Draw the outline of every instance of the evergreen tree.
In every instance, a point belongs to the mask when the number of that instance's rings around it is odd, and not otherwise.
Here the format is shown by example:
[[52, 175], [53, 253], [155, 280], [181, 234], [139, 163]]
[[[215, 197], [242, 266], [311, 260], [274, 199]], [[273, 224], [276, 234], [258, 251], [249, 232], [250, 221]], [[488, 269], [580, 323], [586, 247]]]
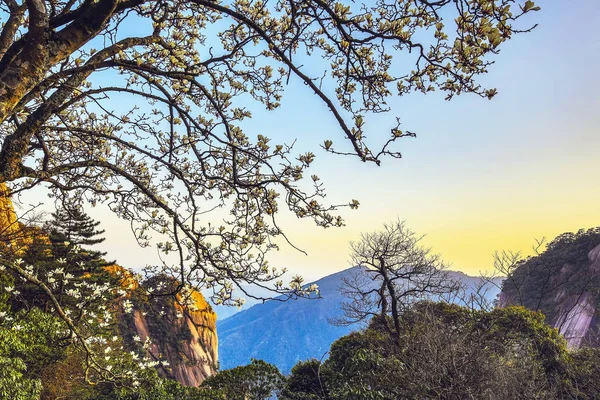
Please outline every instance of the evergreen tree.
[[[79, 207], [72, 203], [65, 203], [63, 207], [52, 213], [53, 219], [45, 224], [41, 231], [46, 234], [36, 236], [22, 257], [25, 264], [33, 266], [35, 273], [41, 276], [46, 276], [53, 271], [57, 270], [62, 272], [52, 275], [52, 281], [49, 285], [60, 305], [69, 300], [64, 295], [67, 289], [65, 285], [66, 280], [84, 280], [89, 283], [101, 283], [110, 279], [103, 267], [116, 263], [103, 259], [106, 253], [88, 248], [106, 240], [101, 236], [105, 231], [98, 229], [100, 222], [95, 221]], [[13, 307], [15, 311], [23, 308], [38, 307], [46, 311], [52, 307], [47, 294], [38, 285], [31, 283], [19, 283], [18, 289], [22, 295], [13, 298]], [[82, 297], [87, 297], [86, 290], [80, 288]]]
[[71, 203], [67, 203], [52, 214], [53, 220], [49, 223], [47, 228], [51, 245], [52, 255], [54, 259], [64, 259], [70, 272], [76, 275], [97, 272], [100, 268], [114, 263], [114, 261], [108, 262], [103, 258], [107, 253], [90, 249], [87, 247], [102, 243], [106, 239], [101, 236], [105, 231], [96, 229], [101, 223], [94, 220], [82, 210], [80, 206]]

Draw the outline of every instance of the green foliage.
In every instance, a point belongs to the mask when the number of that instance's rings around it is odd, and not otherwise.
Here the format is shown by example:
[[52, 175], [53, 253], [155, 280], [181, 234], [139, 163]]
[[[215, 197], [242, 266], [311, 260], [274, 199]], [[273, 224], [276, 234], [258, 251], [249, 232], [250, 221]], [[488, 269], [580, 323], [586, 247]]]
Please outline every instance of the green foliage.
[[131, 371], [135, 371], [138, 382], [134, 385], [124, 385], [122, 381], [110, 381], [100, 382], [95, 385], [90, 385], [85, 379], [83, 368], [85, 353], [73, 347], [70, 347], [66, 358], [50, 366], [46, 369], [42, 379], [43, 386], [42, 399], [81, 400], [178, 400], [182, 399], [197, 400], [225, 400], [224, 395], [221, 391], [204, 388], [186, 387], [176, 381], [162, 377], [155, 368], [141, 368], [132, 361], [128, 366]]
[[31, 400], [38, 399], [41, 391], [41, 383], [39, 379], [31, 378], [27, 377], [27, 368], [23, 360], [19, 358], [11, 358], [0, 355], [0, 398], [4, 399], [23, 400]]
[[27, 312], [23, 310], [16, 313], [8, 311], [2, 311], [3, 315], [0, 318], [0, 398], [5, 399], [29, 400], [39, 398], [42, 386], [41, 375], [44, 368], [64, 357], [63, 335], [65, 331], [62, 323], [54, 317], [34, 308]]
[[587, 400], [600, 399], [600, 348], [583, 348], [573, 352], [570, 357], [569, 370], [569, 379], [565, 397], [576, 399]]
[[[512, 307], [486, 312], [443, 303], [422, 302], [416, 304], [404, 313], [401, 320], [399, 340], [386, 329], [386, 324], [376, 317], [366, 330], [345, 336], [332, 345], [329, 357], [322, 365], [314, 360], [294, 367], [282, 393], [285, 400], [412, 399], [432, 398], [455, 399], [510, 399], [561, 398], [568, 388], [571, 361], [564, 341], [555, 330], [544, 323], [544, 316], [521, 307]], [[586, 371], [594, 370], [590, 367], [579, 372], [582, 382], [586, 382]]]
[[228, 400], [221, 391], [205, 388], [186, 387], [175, 381], [159, 377], [155, 369], [151, 369], [145, 371], [142, 377], [141, 385], [137, 388], [125, 387], [119, 387], [108, 384], [100, 386], [86, 398], [80, 400], [179, 400], [183, 399], [188, 400]]
[[293, 367], [279, 397], [280, 400], [318, 400], [327, 397], [323, 383], [327, 378], [322, 377], [322, 365], [320, 361], [315, 359], [305, 361], [301, 361]]
[[227, 399], [262, 400], [268, 400], [273, 396], [278, 394], [282, 387], [284, 382], [283, 377], [276, 367], [261, 360], [253, 359], [250, 364], [222, 371], [216, 375], [207, 379], [201, 387], [222, 391]]
[[403, 370], [407, 367], [393, 352], [381, 351], [390, 345], [384, 341], [380, 332], [368, 331], [367, 332], [347, 336], [332, 345], [331, 356], [325, 363], [326, 369], [331, 371], [328, 389], [328, 395], [333, 399], [357, 399], [380, 400], [391, 398], [398, 398], [402, 393], [403, 389], [398, 383], [403, 377]]
[[86, 272], [96, 272], [102, 267], [113, 263], [103, 259], [106, 253], [89, 249], [89, 246], [97, 245], [103, 242], [105, 238], [101, 236], [105, 231], [96, 229], [101, 222], [95, 221], [79, 207], [72, 204], [68, 204], [54, 213], [52, 212], [53, 220], [48, 223], [46, 228], [50, 234], [51, 249], [53, 258], [57, 259], [62, 258], [67, 260], [67, 264], [70, 270], [80, 275]]
[[13, 276], [3, 271], [0, 271], [0, 312], [7, 312], [10, 308], [9, 302], [11, 295], [5, 288], [8, 287], [14, 287], [14, 280]]
[[[45, 224], [45, 228], [36, 232], [21, 258], [24, 265], [32, 266], [34, 273], [46, 280], [55, 298], [62, 307], [69, 301], [71, 306], [78, 301], [64, 294], [69, 289], [73, 289], [73, 284], [79, 285], [75, 282], [85, 280], [87, 284], [102, 284], [108, 282], [112, 277], [102, 268], [115, 262], [108, 262], [102, 258], [106, 254], [83, 246], [90, 246], [103, 242], [105, 238], [99, 237], [104, 231], [96, 229], [99, 224], [78, 208], [71, 206], [53, 213], [53, 220]], [[17, 288], [23, 296], [13, 298], [13, 309], [25, 309], [36, 306], [47, 311], [53, 307], [47, 294], [35, 283], [23, 282], [19, 278]], [[89, 290], [80, 287], [81, 294], [80, 298], [84, 299], [89, 297]]]
[[474, 328], [481, 333], [481, 339], [497, 353], [515, 360], [526, 361], [532, 364], [539, 363], [550, 380], [553, 376], [563, 374], [567, 355], [566, 342], [557, 330], [546, 324], [544, 315], [539, 312], [532, 312], [522, 307], [508, 307], [503, 309], [496, 309], [488, 313], [484, 313], [476, 320]]

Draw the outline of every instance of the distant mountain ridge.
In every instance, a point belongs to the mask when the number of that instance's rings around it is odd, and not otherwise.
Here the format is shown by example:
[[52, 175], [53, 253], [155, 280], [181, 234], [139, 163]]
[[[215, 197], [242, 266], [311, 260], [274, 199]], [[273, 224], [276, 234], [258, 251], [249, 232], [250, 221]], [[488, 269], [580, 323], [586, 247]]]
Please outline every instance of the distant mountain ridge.
[[[283, 373], [287, 373], [298, 361], [313, 358], [325, 358], [332, 342], [361, 326], [335, 326], [327, 322], [332, 318], [343, 316], [340, 306], [345, 299], [338, 290], [343, 278], [351, 275], [356, 266], [330, 275], [313, 282], [319, 286], [322, 299], [301, 299], [283, 302], [275, 300], [255, 305], [228, 318], [217, 322], [219, 346], [220, 369], [226, 369], [250, 363], [251, 358], [262, 359], [277, 366]], [[452, 278], [463, 282], [468, 291], [475, 291], [479, 279], [460, 272], [450, 272]], [[485, 297], [493, 301], [499, 292], [497, 286], [490, 284]]]

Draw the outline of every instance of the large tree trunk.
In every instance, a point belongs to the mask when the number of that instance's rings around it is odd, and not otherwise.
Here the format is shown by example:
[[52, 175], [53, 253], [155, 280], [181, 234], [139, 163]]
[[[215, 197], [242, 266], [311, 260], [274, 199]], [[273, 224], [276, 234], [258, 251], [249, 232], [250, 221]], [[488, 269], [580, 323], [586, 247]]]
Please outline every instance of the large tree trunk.
[[[23, 99], [43, 81], [51, 69], [96, 36], [115, 12], [120, 0], [103, 0], [91, 4], [72, 22], [58, 32], [53, 32], [43, 0], [26, 0], [29, 19], [29, 29], [25, 35], [6, 49], [0, 61], [0, 124], [10, 118], [24, 106]], [[4, 139], [0, 153], [0, 182], [10, 181], [24, 176], [22, 163], [33, 137], [52, 114], [92, 72], [92, 69], [74, 74], [64, 83], [16, 129]]]

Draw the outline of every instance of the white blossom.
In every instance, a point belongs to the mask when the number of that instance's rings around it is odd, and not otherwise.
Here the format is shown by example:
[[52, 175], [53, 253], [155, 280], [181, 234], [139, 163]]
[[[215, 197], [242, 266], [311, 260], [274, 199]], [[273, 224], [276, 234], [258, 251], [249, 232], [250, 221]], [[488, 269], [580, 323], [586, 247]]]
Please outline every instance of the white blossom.
[[131, 313], [133, 309], [133, 303], [129, 300], [127, 299], [123, 301], [123, 306], [125, 314], [126, 313]]

